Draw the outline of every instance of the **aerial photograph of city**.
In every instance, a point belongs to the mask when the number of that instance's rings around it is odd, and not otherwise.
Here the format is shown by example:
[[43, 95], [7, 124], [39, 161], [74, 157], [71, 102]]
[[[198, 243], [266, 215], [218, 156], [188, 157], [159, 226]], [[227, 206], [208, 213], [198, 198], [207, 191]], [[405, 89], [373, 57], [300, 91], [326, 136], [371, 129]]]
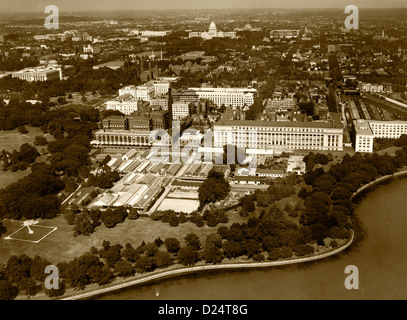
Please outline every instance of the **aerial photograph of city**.
[[[254, 317], [250, 300], [407, 300], [407, 1], [279, 0], [99, 0], [0, 0], [0, 300], [125, 300], [155, 302], [149, 318], [219, 316]], [[143, 302], [134, 305], [142, 311]]]

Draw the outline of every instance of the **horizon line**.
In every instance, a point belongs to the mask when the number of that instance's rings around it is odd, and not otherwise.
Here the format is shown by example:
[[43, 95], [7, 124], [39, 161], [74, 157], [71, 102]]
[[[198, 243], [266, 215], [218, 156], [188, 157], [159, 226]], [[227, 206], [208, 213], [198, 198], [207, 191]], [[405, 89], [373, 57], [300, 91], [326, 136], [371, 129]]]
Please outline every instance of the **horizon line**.
[[[73, 12], [78, 13], [85, 13], [108, 12], [141, 12], [150, 11], [154, 12], [171, 11], [224, 11], [251, 10], [289, 10], [293, 11], [298, 10], [308, 11], [313, 10], [342, 10], [345, 8], [341, 7], [328, 7], [324, 8], [318, 7], [301, 7], [297, 8], [287, 7], [257, 7], [253, 8], [249, 7], [219, 8], [185, 8], [181, 9], [177, 8], [167, 8], [157, 9], [153, 8], [125, 9], [97, 9], [93, 10], [71, 9], [63, 9], [58, 12], [67, 13]], [[370, 7], [358, 6], [359, 9], [380, 10], [394, 10], [407, 9], [407, 7]], [[25, 14], [46, 14], [41, 11], [17, 11], [11, 12], [1, 12], [0, 15]]]

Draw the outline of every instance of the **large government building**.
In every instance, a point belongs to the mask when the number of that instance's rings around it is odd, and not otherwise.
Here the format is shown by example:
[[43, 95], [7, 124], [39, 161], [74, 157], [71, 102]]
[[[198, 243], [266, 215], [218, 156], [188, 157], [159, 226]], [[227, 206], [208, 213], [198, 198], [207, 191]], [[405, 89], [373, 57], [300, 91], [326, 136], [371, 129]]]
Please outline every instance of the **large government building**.
[[218, 31], [215, 23], [212, 21], [209, 27], [209, 28], [208, 32], [204, 31], [205, 32], [190, 32], [189, 34], [189, 38], [198, 37], [208, 40], [214, 38], [226, 38], [224, 37], [231, 38], [236, 38], [236, 32], [234, 31], [228, 32]]
[[251, 106], [254, 102], [257, 92], [257, 90], [253, 88], [189, 88], [189, 92], [195, 92], [197, 96], [198, 100], [203, 99], [211, 100], [215, 105], [219, 106], [223, 105], [236, 107], [238, 106], [243, 107], [244, 105]]
[[353, 129], [354, 147], [356, 152], [373, 152], [373, 147], [374, 139], [377, 138], [398, 139], [402, 134], [407, 134], [407, 121], [391, 121], [369, 120], [357, 119], [353, 121]]
[[309, 150], [334, 151], [343, 151], [343, 128], [338, 122], [304, 122], [282, 121], [258, 121], [240, 120], [224, 121], [222, 120], [214, 124], [214, 147], [222, 147], [226, 145], [235, 145], [240, 148], [253, 149], [259, 149], [279, 151]]

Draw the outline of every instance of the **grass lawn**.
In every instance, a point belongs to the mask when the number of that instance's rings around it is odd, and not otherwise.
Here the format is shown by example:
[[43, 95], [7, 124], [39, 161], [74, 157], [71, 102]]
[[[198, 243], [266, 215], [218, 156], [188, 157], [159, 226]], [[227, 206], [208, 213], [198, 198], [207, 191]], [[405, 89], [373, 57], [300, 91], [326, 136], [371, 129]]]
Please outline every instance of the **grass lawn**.
[[[41, 221], [37, 224], [43, 226], [57, 227], [57, 229], [38, 243], [33, 243], [21, 241], [0, 239], [0, 263], [6, 263], [11, 255], [16, 255], [25, 254], [33, 258], [36, 254], [44, 258], [55, 264], [62, 261], [69, 261], [88, 251], [93, 246], [101, 249], [103, 240], [108, 240], [112, 244], [120, 243], [123, 247], [129, 241], [135, 248], [144, 240], [146, 243], [151, 242], [160, 237], [163, 241], [167, 238], [172, 237], [177, 238], [183, 246], [184, 242], [183, 239], [189, 233], [196, 233], [200, 238], [202, 244], [205, 240], [207, 235], [217, 231], [218, 227], [222, 226], [229, 226], [235, 222], [241, 223], [247, 221], [247, 218], [242, 218], [236, 213], [229, 213], [230, 220], [228, 224], [220, 224], [213, 228], [206, 226], [200, 228], [190, 222], [185, 223], [173, 228], [167, 223], [163, 223], [159, 221], [153, 221], [149, 218], [142, 217], [136, 220], [127, 220], [123, 223], [117, 225], [113, 228], [109, 229], [102, 225], [96, 228], [96, 230], [91, 236], [73, 236], [73, 226], [68, 225], [63, 216], [61, 215], [54, 219]], [[3, 221], [7, 229], [7, 233], [3, 236], [8, 236], [22, 227], [21, 221]]]
[[[26, 134], [21, 134], [17, 129], [9, 131], [4, 131], [0, 132], [0, 151], [5, 150], [11, 152], [14, 150], [19, 150], [22, 144], [27, 143], [34, 146], [34, 141], [36, 136], [45, 136], [48, 141], [54, 141], [54, 137], [49, 134], [44, 135], [42, 131], [39, 128], [26, 126], [28, 133]], [[26, 170], [19, 170], [15, 172], [11, 172], [11, 170], [6, 171], [0, 170], [0, 188], [3, 188], [12, 183], [15, 182], [31, 173], [31, 169], [27, 168]], [[36, 160], [36, 162], [45, 161], [47, 155], [40, 155]], [[43, 150], [46, 150], [47, 146], [36, 146], [37, 150], [42, 154]], [[2, 164], [0, 161], [0, 165]]]
[[6, 171], [0, 170], [0, 188], [3, 188], [7, 186], [12, 183], [16, 182], [20, 179], [26, 176], [31, 173], [31, 168], [27, 168], [26, 170], [19, 170], [15, 172], [13, 172], [10, 170]]
[[[26, 126], [28, 133], [26, 134], [21, 134], [17, 129], [8, 131], [0, 131], [0, 151], [4, 149], [7, 151], [11, 152], [15, 149], [19, 150], [20, 146], [25, 143], [30, 143], [28, 144], [34, 145], [34, 140], [36, 136], [44, 136], [44, 134], [39, 128]], [[50, 141], [49, 133], [46, 137]]]

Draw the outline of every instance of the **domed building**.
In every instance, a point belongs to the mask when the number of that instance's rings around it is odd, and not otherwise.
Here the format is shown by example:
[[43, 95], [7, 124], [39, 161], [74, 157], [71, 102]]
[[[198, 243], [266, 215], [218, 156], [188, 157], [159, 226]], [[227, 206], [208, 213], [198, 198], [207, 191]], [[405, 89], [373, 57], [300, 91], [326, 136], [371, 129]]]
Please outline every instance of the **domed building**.
[[189, 34], [189, 38], [198, 37], [202, 38], [206, 40], [218, 37], [223, 38], [223, 37], [236, 38], [236, 32], [232, 31], [233, 32], [226, 32], [218, 31], [215, 23], [212, 21], [209, 27], [209, 28], [208, 32], [190, 32]]
[[212, 37], [216, 37], [217, 35], [217, 29], [216, 24], [212, 21], [209, 28], [208, 35]]

